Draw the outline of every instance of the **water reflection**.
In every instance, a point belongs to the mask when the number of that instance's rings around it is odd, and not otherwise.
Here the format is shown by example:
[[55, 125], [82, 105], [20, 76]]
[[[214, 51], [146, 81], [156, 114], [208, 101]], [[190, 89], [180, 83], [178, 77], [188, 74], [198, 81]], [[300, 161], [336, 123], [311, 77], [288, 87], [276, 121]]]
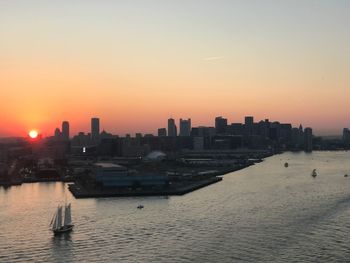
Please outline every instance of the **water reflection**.
[[65, 261], [66, 262], [71, 262], [73, 259], [73, 249], [74, 243], [73, 243], [71, 235], [74, 235], [73, 231], [70, 233], [65, 233], [58, 235], [53, 235], [51, 239], [50, 247], [52, 258], [55, 262]]
[[[26, 184], [6, 189], [0, 188], [0, 262], [48, 261], [67, 262], [105, 261], [110, 262], [218, 262], [246, 261], [255, 262], [307, 262], [314, 261], [323, 262], [348, 262], [350, 247], [348, 240], [350, 233], [350, 180], [344, 177], [345, 173], [350, 173], [349, 152], [316, 152], [311, 155], [300, 153], [288, 153], [271, 157], [262, 163], [225, 176], [224, 181], [183, 196], [119, 198], [74, 199], [64, 183]], [[75, 225], [73, 232], [55, 237], [48, 226], [58, 204], [63, 204], [65, 200], [72, 203], [72, 218]], [[320, 175], [313, 179], [309, 173], [316, 167]], [[283, 165], [287, 160], [289, 164], [288, 170]], [[136, 209], [139, 204], [144, 205], [144, 209]]]

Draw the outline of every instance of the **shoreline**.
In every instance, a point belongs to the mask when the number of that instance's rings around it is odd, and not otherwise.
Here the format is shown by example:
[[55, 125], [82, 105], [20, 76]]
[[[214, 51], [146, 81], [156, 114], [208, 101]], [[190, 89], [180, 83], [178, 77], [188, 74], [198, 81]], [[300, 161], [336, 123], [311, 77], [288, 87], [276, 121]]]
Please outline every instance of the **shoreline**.
[[[256, 163], [248, 163], [250, 164], [240, 165], [236, 167], [219, 171], [218, 171], [210, 177], [205, 178], [192, 181], [183, 181], [179, 183], [175, 183], [173, 186], [156, 189], [96, 189], [85, 187], [80, 184], [76, 182], [72, 184], [68, 184], [68, 189], [76, 199], [83, 198], [95, 198], [118, 197], [124, 197], [147, 196], [170, 196], [172, 195], [177, 196], [186, 194], [200, 189], [205, 187], [219, 182], [223, 180], [223, 177], [227, 174], [241, 170], [255, 164]], [[262, 162], [263, 160], [258, 161]]]
[[[200, 179], [193, 181], [184, 181], [184, 183], [188, 183], [177, 188], [167, 189], [156, 189], [156, 191], [147, 189], [139, 192], [131, 191], [119, 193], [111, 193], [111, 191], [107, 191], [107, 193], [97, 193], [96, 197], [121, 196], [140, 196], [179, 195], [183, 195], [188, 193], [199, 189], [214, 183], [220, 182], [223, 178], [222, 177], [227, 174], [244, 169], [254, 164], [262, 162], [266, 158], [262, 158], [257, 161], [245, 164], [241, 164], [234, 167], [223, 169], [212, 173], [209, 178]], [[0, 187], [8, 188], [12, 186], [19, 186], [23, 184], [42, 183], [49, 183], [58, 182], [67, 183], [70, 191], [76, 198], [80, 198], [95, 197], [93, 194], [83, 193], [86, 191], [92, 191], [86, 189], [81, 191], [76, 189], [74, 185], [79, 183], [70, 180], [58, 179], [37, 179], [33, 180], [24, 180], [12, 182], [0, 182]], [[74, 189], [72, 192], [71, 188]]]
[[89, 190], [85, 188], [80, 185], [73, 184], [69, 184], [68, 188], [75, 198], [94, 198], [117, 197], [124, 197], [147, 196], [162, 196], [179, 195], [183, 195], [194, 191], [218, 182], [222, 181], [224, 179], [221, 177], [211, 177], [206, 179], [198, 181], [193, 182], [185, 185], [179, 185], [175, 187], [166, 188], [158, 189], [133, 189], [135, 190], [123, 189], [118, 190], [114, 189], [106, 189], [102, 190], [90, 189]]

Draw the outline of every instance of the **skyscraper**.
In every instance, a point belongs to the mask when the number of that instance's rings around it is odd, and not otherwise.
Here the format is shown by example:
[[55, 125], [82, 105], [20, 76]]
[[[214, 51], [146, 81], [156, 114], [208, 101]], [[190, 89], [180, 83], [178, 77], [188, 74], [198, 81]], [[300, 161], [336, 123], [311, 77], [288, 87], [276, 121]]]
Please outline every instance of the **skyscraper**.
[[91, 118], [91, 138], [93, 142], [98, 142], [99, 138], [100, 130], [100, 122], [99, 118]]
[[346, 128], [344, 128], [343, 131], [343, 136], [342, 138], [344, 143], [349, 143], [350, 141], [350, 129]]
[[60, 140], [61, 138], [61, 132], [59, 128], [56, 128], [54, 133], [54, 137], [56, 140]]
[[254, 122], [254, 117], [252, 116], [246, 116], [245, 119], [245, 125], [249, 125], [252, 126]]
[[175, 122], [175, 120], [171, 118], [169, 119], [168, 120], [168, 136], [173, 137], [177, 136], [177, 128]]
[[305, 144], [304, 142], [305, 151], [310, 152], [311, 152], [313, 148], [312, 139], [313, 135], [312, 134], [312, 129], [308, 127], [304, 129], [304, 134]]
[[67, 121], [63, 121], [62, 124], [62, 139], [65, 140], [69, 140], [69, 122]]
[[249, 136], [253, 134], [253, 130], [254, 118], [251, 116], [246, 116], [245, 119], [245, 135], [248, 135]]
[[227, 119], [220, 116], [221, 117], [216, 117], [215, 120], [215, 125], [216, 133], [218, 134], [222, 134], [226, 133], [227, 123]]
[[302, 125], [300, 123], [299, 128], [299, 135], [298, 144], [300, 148], [301, 146], [301, 149], [304, 145], [304, 141], [305, 141], [304, 137], [304, 133]]
[[180, 119], [180, 134], [178, 135], [183, 136], [190, 136], [191, 130], [191, 119], [186, 120]]

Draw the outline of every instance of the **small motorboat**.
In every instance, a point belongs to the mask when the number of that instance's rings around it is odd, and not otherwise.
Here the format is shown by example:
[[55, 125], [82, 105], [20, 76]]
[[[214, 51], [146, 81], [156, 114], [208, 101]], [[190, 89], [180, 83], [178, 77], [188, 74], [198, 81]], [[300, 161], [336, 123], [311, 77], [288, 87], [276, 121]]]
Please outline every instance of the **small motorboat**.
[[138, 205], [137, 208], [139, 209], [143, 209], [145, 207], [142, 205]]
[[312, 171], [311, 176], [315, 178], [318, 174], [317, 175], [316, 169], [312, 169], [314, 170]]
[[284, 167], [288, 168], [287, 167], [289, 166], [288, 162], [285, 162]]

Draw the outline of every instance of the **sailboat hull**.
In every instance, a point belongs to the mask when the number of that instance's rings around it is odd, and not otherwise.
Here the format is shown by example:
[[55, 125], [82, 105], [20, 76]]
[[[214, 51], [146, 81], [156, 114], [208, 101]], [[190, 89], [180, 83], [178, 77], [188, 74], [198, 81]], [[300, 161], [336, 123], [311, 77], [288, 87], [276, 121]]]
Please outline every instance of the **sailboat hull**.
[[63, 226], [58, 229], [54, 229], [51, 231], [53, 231], [55, 235], [60, 235], [58, 234], [66, 233], [72, 231], [72, 230], [74, 226], [75, 225], [67, 225]]

